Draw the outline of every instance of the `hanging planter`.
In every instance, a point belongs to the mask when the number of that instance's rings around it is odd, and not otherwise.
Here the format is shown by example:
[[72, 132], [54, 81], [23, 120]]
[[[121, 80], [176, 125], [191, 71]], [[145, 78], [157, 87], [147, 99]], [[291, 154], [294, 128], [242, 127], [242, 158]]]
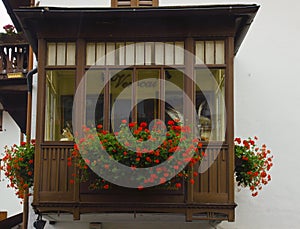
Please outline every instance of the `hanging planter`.
[[244, 140], [240, 138], [235, 138], [235, 176], [238, 186], [249, 188], [252, 193], [252, 196], [258, 196], [258, 191], [262, 189], [262, 186], [268, 184], [271, 178], [269, 171], [273, 165], [272, 161], [273, 157], [270, 150], [269, 151], [264, 143], [260, 148], [256, 144], [257, 137], [252, 138], [254, 139], [250, 138]]

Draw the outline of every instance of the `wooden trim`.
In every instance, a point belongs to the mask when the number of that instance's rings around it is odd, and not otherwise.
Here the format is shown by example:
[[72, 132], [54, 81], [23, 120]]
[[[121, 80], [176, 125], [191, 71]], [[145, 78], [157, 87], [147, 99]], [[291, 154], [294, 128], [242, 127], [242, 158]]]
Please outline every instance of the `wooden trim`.
[[228, 67], [226, 68], [225, 87], [225, 94], [227, 118], [227, 122], [226, 141], [228, 145], [228, 188], [229, 202], [234, 204], [234, 37], [229, 37], [225, 43], [225, 48], [226, 58], [225, 60]]
[[[185, 63], [185, 70], [184, 87], [184, 91], [189, 98], [195, 103], [195, 86], [193, 81], [194, 79], [194, 54], [193, 56], [194, 50], [194, 42], [193, 38], [190, 37], [185, 40], [185, 51], [184, 55]], [[187, 202], [189, 203], [193, 202], [194, 197], [193, 196], [194, 192], [193, 189], [193, 185], [189, 182], [188, 181], [187, 188]], [[191, 122], [193, 119], [193, 112], [187, 107], [184, 107], [184, 113], [184, 117], [191, 117], [191, 120], [187, 120], [187, 125], [191, 124]], [[189, 169], [191, 170], [189, 176], [192, 176], [193, 172], [193, 168]], [[184, 103], [184, 106], [185, 106], [189, 103]]]
[[45, 82], [46, 84], [45, 77], [45, 67], [44, 69], [46, 58], [46, 43], [44, 39], [39, 39], [38, 44], [39, 48], [38, 57], [39, 61], [38, 70], [39, 76], [38, 74], [37, 107], [36, 130], [36, 140], [35, 157], [34, 170], [36, 171], [34, 175], [34, 179], [35, 183], [34, 188], [34, 192], [35, 194], [33, 198], [33, 204], [35, 204], [39, 203], [39, 198], [40, 176], [40, 169], [41, 144], [44, 140], [45, 116], [44, 118], [45, 112]]
[[[85, 67], [84, 69], [86, 58], [86, 42], [82, 39], [78, 39], [76, 43], [77, 48], [76, 49], [76, 61], [77, 65], [76, 72], [76, 79], [75, 93], [77, 93], [77, 89], [79, 85], [81, 85], [80, 87], [83, 91], [79, 91], [79, 96], [82, 98], [86, 98], [85, 97], [86, 92], [83, 89], [82, 84], [85, 84], [85, 81], [81, 82], [84, 78], [85, 72]], [[75, 110], [76, 110], [75, 115], [77, 116], [78, 120], [76, 120], [76, 125], [80, 125], [75, 128], [80, 128], [84, 125], [85, 121], [85, 102], [76, 105]], [[74, 185], [74, 191], [73, 195], [74, 201], [79, 202], [80, 198], [79, 188], [80, 186], [80, 182], [76, 181]], [[77, 168], [74, 168], [74, 174], [78, 174]], [[85, 101], [84, 99], [82, 100]]]

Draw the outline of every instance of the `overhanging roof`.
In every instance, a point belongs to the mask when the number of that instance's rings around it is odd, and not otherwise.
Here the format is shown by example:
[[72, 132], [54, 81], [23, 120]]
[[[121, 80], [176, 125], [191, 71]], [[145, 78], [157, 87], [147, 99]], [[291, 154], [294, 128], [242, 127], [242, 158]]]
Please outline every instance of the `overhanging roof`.
[[45, 28], [46, 23], [50, 21], [55, 21], [57, 25], [62, 24], [66, 21], [72, 21], [78, 32], [79, 35], [83, 27], [88, 26], [87, 21], [95, 23], [98, 21], [123, 20], [134, 19], [141, 20], [141, 18], [147, 19], [149, 20], [157, 18], [168, 18], [173, 17], [185, 19], [185, 18], [190, 17], [208, 18], [212, 17], [229, 18], [233, 18], [235, 21], [235, 53], [237, 52], [259, 8], [259, 6], [255, 4], [239, 5], [211, 5], [195, 6], [173, 7], [161, 7], [139, 8], [71, 8], [39, 7], [23, 8], [15, 9], [14, 12], [17, 16], [19, 25], [25, 33], [34, 51], [37, 52], [37, 33], [40, 28]]
[[21, 25], [19, 24], [17, 19], [14, 13], [13, 14], [13, 9], [17, 9], [21, 7], [25, 7], [30, 6], [30, 0], [2, 0], [3, 3], [7, 11], [7, 12], [11, 19], [17, 30], [17, 31], [21, 32], [22, 30]]

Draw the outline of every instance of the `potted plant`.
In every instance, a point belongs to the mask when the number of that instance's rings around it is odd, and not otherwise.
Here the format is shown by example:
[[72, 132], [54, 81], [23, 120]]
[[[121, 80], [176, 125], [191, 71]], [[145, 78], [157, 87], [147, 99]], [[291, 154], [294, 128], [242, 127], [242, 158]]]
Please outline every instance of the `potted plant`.
[[271, 178], [269, 171], [273, 165], [272, 161], [273, 157], [270, 150], [269, 151], [264, 143], [261, 147], [258, 147], [256, 142], [258, 139], [257, 137], [251, 138], [250, 137], [247, 139], [235, 138], [235, 159], [236, 157], [235, 175], [238, 186], [249, 188], [251, 192], [253, 197], [258, 195], [258, 191], [262, 189], [263, 185], [267, 185]]
[[10, 24], [6, 24], [8, 25], [3, 26], [3, 28], [5, 31], [5, 33], [0, 33], [0, 45], [9, 45], [22, 44], [26, 44], [28, 43], [25, 38], [23, 34], [24, 33], [17, 33], [14, 26]]
[[24, 199], [25, 192], [27, 196], [32, 194], [28, 190], [33, 186], [34, 166], [34, 160], [35, 140], [30, 140], [32, 141], [28, 144], [25, 142], [23, 142], [19, 145], [14, 144], [12, 147], [5, 146], [4, 158], [3, 156], [2, 160], [2, 164], [0, 168], [8, 179], [10, 183], [7, 186], [12, 188], [16, 190], [16, 194], [19, 198]]

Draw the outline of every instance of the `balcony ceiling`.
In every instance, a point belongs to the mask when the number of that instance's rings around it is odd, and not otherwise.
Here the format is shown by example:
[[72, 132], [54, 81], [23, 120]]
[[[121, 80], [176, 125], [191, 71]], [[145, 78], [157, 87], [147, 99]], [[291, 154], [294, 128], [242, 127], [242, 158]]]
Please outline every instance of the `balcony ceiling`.
[[[129, 27], [133, 24], [139, 22], [143, 28], [143, 23], [154, 25], [153, 24], [166, 21], [174, 27], [171, 28], [176, 29], [177, 24], [183, 25], [183, 28], [190, 25], [193, 21], [193, 25], [214, 23], [219, 26], [225, 21], [230, 21], [234, 23], [230, 28], [234, 30], [231, 35], [235, 37], [235, 52], [237, 52], [259, 8], [258, 5], [252, 4], [250, 5], [212, 5], [200, 6], [178, 7], [164, 7], [142, 8], [63, 8], [41, 7], [20, 8], [14, 10], [20, 26], [25, 33], [36, 54], [37, 52], [37, 41], [41, 34], [48, 37], [59, 38], [58, 35], [68, 34], [69, 37], [85, 36], [90, 31], [95, 31], [99, 30], [99, 26], [109, 25], [116, 30], [125, 26]], [[66, 34], [66, 28], [69, 28]], [[56, 32], [56, 37], [53, 36]]]
[[5, 111], [7, 111], [21, 129], [22, 133], [26, 133], [26, 125], [27, 103], [27, 79], [25, 78], [18, 78], [14, 79], [1, 79], [0, 82], [0, 102], [2, 105]]

